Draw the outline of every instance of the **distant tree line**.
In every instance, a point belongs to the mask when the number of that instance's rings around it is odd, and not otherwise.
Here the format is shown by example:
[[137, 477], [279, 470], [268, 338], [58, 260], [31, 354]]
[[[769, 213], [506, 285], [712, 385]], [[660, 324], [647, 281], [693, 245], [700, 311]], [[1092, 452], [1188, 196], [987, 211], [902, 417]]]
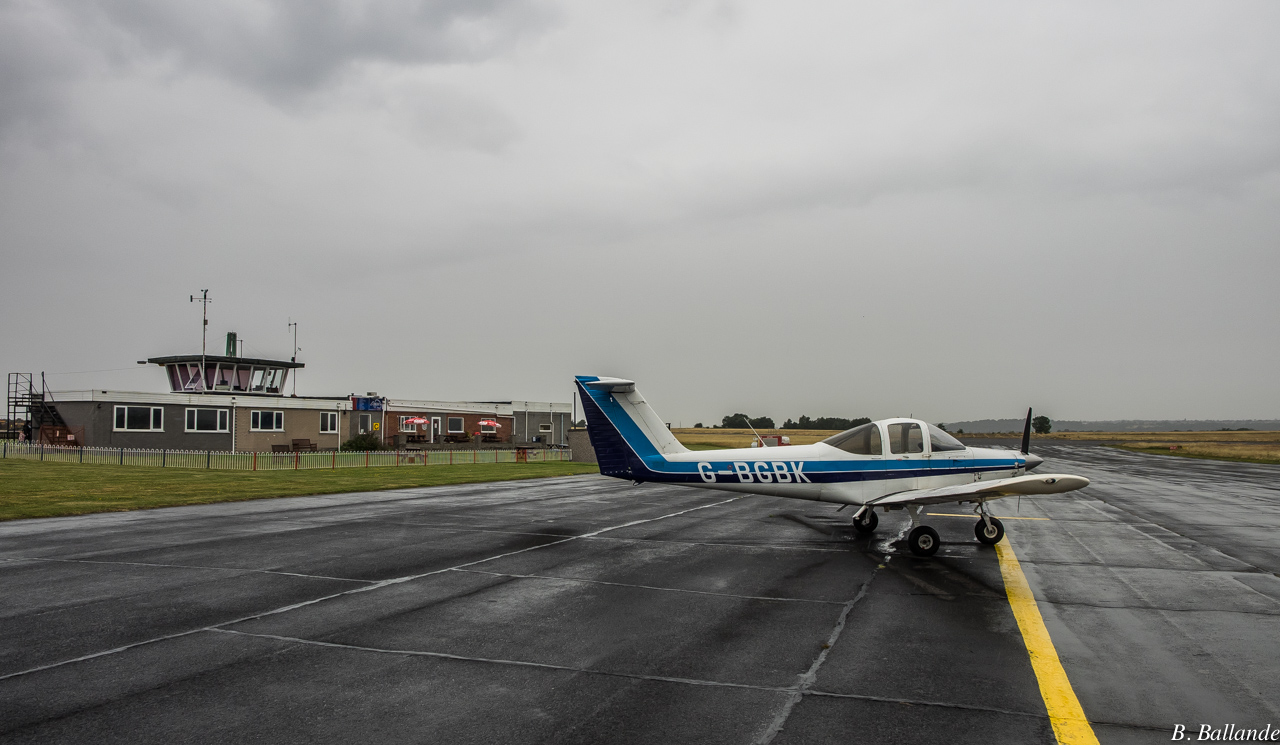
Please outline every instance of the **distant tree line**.
[[[788, 418], [779, 429], [822, 430], [846, 430], [870, 422], [869, 418], [863, 417], [850, 419], [839, 417], [825, 417], [811, 418], [802, 414], [797, 422]], [[723, 417], [720, 425], [712, 425], [712, 428], [753, 429], [773, 429], [778, 428], [772, 418], [767, 416], [751, 417], [742, 413], [737, 413]], [[703, 428], [702, 423], [696, 423], [694, 428]]]
[[822, 430], [845, 430], [871, 422], [870, 418], [862, 417], [850, 419], [839, 417], [825, 417], [811, 418], [802, 414], [797, 421], [792, 421], [789, 417], [782, 425], [781, 429]]
[[760, 417], [750, 417], [741, 413], [736, 413], [722, 418], [721, 428], [748, 429], [746, 428], [765, 429], [775, 429], [775, 423], [771, 417], [764, 416]]

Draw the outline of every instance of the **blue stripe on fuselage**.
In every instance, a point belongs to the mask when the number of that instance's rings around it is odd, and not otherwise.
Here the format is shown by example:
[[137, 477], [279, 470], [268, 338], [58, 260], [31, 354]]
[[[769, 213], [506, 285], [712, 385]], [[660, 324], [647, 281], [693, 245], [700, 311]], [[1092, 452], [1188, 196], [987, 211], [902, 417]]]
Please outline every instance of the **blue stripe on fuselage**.
[[[778, 449], [776, 457], [757, 457], [747, 461], [706, 460], [702, 461], [671, 461], [661, 454], [609, 391], [592, 388], [584, 384], [600, 379], [595, 376], [577, 376], [575, 380], [582, 398], [590, 438], [597, 451], [608, 454], [609, 464], [601, 463], [603, 474], [642, 481], [706, 483], [699, 470], [699, 462], [710, 464], [718, 482], [741, 483], [733, 464], [737, 462], [755, 463], [759, 461], [787, 463], [787, 473], [795, 474], [797, 464], [808, 481], [815, 483], [833, 483], [912, 478], [1019, 469], [1020, 463], [1015, 459], [992, 459], [970, 460], [953, 467], [933, 467], [925, 460], [816, 460], [788, 461], [784, 449]], [[620, 444], [625, 444], [626, 454], [620, 453]], [[622, 467], [623, 456], [627, 465]]]

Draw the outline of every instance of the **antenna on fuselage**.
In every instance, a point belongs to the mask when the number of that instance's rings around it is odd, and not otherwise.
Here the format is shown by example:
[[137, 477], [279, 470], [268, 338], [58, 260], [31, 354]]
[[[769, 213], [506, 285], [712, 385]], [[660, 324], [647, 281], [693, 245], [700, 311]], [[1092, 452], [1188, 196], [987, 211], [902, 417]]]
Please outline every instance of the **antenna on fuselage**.
[[1029, 407], [1027, 414], [1021, 441], [1021, 453], [1025, 455], [1029, 453], [1029, 447], [1032, 423], [1032, 409]]

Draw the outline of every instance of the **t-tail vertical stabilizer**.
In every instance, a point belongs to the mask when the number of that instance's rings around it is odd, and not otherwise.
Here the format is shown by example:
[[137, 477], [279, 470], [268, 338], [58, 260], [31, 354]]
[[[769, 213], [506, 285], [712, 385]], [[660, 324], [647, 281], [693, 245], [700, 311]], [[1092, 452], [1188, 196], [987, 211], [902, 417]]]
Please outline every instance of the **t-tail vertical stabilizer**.
[[650, 466], [665, 461], [665, 455], [687, 452], [637, 390], [633, 381], [616, 378], [577, 375], [576, 381], [588, 427], [588, 431], [602, 474], [644, 481], [650, 472]]

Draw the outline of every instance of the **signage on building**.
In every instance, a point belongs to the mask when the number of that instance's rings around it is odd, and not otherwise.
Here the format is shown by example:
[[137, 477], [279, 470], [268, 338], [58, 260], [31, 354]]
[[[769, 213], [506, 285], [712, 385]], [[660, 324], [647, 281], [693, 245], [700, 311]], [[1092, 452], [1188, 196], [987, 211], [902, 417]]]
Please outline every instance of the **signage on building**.
[[357, 411], [382, 411], [384, 407], [384, 399], [380, 397], [373, 398], [367, 397], [352, 397], [352, 401], [353, 409]]

